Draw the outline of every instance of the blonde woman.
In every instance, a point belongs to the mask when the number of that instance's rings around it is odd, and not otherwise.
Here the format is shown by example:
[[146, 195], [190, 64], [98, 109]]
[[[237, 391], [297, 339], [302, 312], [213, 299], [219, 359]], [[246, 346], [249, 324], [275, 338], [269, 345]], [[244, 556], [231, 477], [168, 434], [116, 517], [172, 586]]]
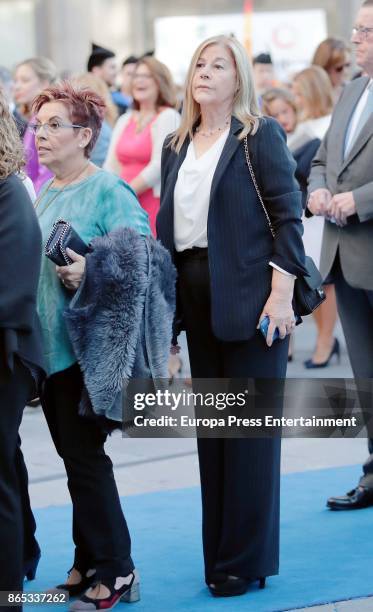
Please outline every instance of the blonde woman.
[[[260, 117], [249, 59], [243, 46], [233, 37], [220, 36], [207, 39], [196, 50], [189, 69], [180, 128], [164, 145], [162, 161], [162, 199], [157, 221], [157, 236], [170, 251], [178, 268], [179, 311], [176, 320], [182, 320], [186, 331], [193, 378], [285, 378], [286, 372], [289, 334], [295, 325], [292, 304], [294, 277], [305, 273], [301, 217], [301, 196], [294, 179], [295, 164], [286, 146], [285, 133], [274, 119]], [[278, 573], [279, 551], [279, 503], [280, 439], [252, 438], [213, 438], [198, 438], [198, 447], [202, 492], [205, 581], [214, 596], [230, 596], [243, 594], [251, 582], [259, 579], [261, 588], [265, 586], [265, 577]], [[246, 164], [244, 145], [245, 135], [262, 194], [277, 232], [273, 239]], [[265, 317], [270, 318], [266, 339], [256, 328]], [[271, 385], [266, 384], [262, 390], [270, 409]], [[277, 327], [281, 339], [273, 342], [273, 334]]]
[[[14, 77], [14, 97], [18, 110], [23, 118], [27, 121], [28, 126], [33, 123], [31, 108], [34, 98], [46, 87], [52, 83], [57, 79], [57, 70], [52, 61], [47, 58], [41, 57], [29, 58], [16, 66]], [[25, 172], [32, 179], [36, 193], [38, 193], [43, 185], [52, 175], [46, 167], [39, 163], [38, 157], [35, 145], [35, 137], [31, 129], [27, 127], [23, 139], [26, 158]]]
[[299, 114], [299, 119], [308, 130], [311, 137], [323, 138], [329, 126], [333, 107], [333, 92], [329, 78], [325, 70], [317, 66], [311, 66], [296, 74], [293, 79], [292, 88]]
[[73, 81], [77, 86], [93, 91], [105, 101], [105, 113], [100, 133], [91, 155], [91, 162], [100, 167], [102, 167], [107, 156], [108, 151], [112, 134], [113, 128], [118, 117], [118, 112], [115, 105], [112, 100], [109, 89], [104, 80], [98, 76], [92, 73], [86, 73], [74, 78]]
[[[308, 134], [310, 140], [317, 138], [323, 140], [330, 123], [333, 106], [333, 92], [330, 80], [324, 69], [318, 66], [312, 66], [296, 74], [293, 81], [293, 91], [304, 131]], [[304, 362], [304, 366], [308, 369], [323, 368], [327, 367], [334, 355], [339, 361], [340, 357], [340, 347], [338, 339], [334, 337], [334, 330], [337, 318], [337, 309], [334, 285], [327, 282], [324, 286], [327, 299], [313, 315], [317, 328], [316, 346], [311, 357]], [[319, 267], [320, 260], [322, 237], [324, 225], [324, 218], [320, 216], [312, 216], [304, 221], [304, 242], [306, 251], [314, 260]]]
[[295, 101], [295, 97], [289, 89], [281, 88], [271, 88], [264, 93], [262, 97], [262, 110], [263, 114], [272, 117], [277, 120], [286, 133], [287, 137], [287, 143], [290, 150], [293, 151], [302, 146], [309, 140], [309, 136], [308, 132], [299, 121], [298, 109]]
[[120, 117], [114, 130], [107, 158], [104, 167], [108, 170], [120, 175], [135, 191], [142, 206], [148, 214], [152, 232], [155, 236], [155, 221], [159, 208], [159, 203], [161, 175], [161, 153], [163, 143], [167, 135], [175, 130], [179, 126], [180, 117], [175, 108], [177, 102], [175, 89], [170, 72], [166, 66], [153, 57], [143, 57], [136, 65], [132, 81], [133, 110], [126, 113]]

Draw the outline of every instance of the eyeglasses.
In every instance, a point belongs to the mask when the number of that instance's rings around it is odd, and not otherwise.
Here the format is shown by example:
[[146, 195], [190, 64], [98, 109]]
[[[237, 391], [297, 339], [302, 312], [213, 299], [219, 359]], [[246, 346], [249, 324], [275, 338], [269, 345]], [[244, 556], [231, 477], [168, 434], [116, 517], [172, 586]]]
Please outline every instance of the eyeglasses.
[[365, 39], [368, 37], [369, 33], [373, 32], [373, 27], [369, 27], [357, 26], [352, 29], [352, 36], [354, 36], [358, 35]]
[[53, 120], [55, 121], [50, 121], [46, 123], [42, 124], [41, 123], [29, 124], [29, 129], [36, 135], [39, 131], [39, 130], [43, 128], [47, 134], [54, 134], [58, 133], [61, 128], [82, 128], [86, 127], [81, 125], [75, 124], [69, 124], [60, 122]]

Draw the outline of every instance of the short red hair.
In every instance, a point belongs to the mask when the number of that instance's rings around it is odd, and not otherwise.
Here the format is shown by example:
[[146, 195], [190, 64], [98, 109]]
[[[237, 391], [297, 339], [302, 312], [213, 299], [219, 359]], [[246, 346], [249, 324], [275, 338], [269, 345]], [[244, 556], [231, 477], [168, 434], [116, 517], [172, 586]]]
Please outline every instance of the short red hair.
[[64, 81], [57, 85], [46, 88], [34, 99], [32, 106], [33, 113], [39, 112], [43, 105], [50, 102], [61, 102], [67, 107], [70, 119], [72, 123], [87, 127], [92, 130], [92, 138], [85, 148], [84, 153], [88, 159], [97, 141], [101, 129], [106, 107], [104, 100], [93, 91], [87, 88], [74, 87], [70, 81]]

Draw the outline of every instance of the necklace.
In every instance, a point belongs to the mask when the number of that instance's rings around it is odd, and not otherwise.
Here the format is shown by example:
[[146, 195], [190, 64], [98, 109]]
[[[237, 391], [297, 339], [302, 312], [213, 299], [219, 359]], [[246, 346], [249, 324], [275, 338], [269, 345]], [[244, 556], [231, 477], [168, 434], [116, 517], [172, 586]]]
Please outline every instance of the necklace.
[[[89, 167], [90, 161], [88, 160], [84, 167], [80, 169], [78, 173], [72, 177], [72, 179], [65, 184], [62, 188], [57, 191], [47, 203], [44, 209], [41, 214], [43, 214], [49, 207], [56, 198], [70, 185], [83, 174], [84, 171]], [[48, 186], [43, 194], [39, 195], [34, 204], [34, 209], [36, 210], [40, 204], [41, 201], [54, 184], [55, 177]], [[42, 215], [38, 215], [39, 217]]]
[[201, 131], [199, 125], [196, 129], [196, 132], [202, 136], [205, 137], [210, 137], [218, 133], [223, 131], [227, 128], [230, 123], [230, 118], [231, 117], [227, 118], [223, 126], [218, 127], [211, 130], [207, 130]]

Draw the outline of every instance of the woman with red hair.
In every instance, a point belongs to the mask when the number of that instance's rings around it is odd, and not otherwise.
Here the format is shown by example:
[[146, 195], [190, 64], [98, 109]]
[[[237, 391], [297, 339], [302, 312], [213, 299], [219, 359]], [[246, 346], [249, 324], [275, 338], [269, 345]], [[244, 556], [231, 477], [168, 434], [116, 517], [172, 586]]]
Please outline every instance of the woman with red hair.
[[[110, 423], [87, 419], [79, 415], [79, 405], [83, 389], [83, 377], [69, 338], [63, 314], [72, 296], [71, 291], [79, 287], [85, 268], [85, 257], [67, 250], [73, 264], [59, 267], [47, 258], [43, 258], [38, 295], [38, 309], [42, 325], [47, 371], [48, 375], [42, 396], [42, 405], [55, 446], [65, 465], [73, 508], [73, 538], [75, 545], [74, 562], [67, 581], [53, 590], [82, 598], [70, 606], [71, 610], [96, 609], [110, 609], [121, 599], [138, 600], [138, 586], [135, 579], [128, 528], [121, 507], [110, 460], [103, 448]], [[96, 167], [89, 158], [100, 131], [104, 113], [104, 101], [90, 89], [78, 89], [67, 83], [46, 89], [35, 99], [34, 106], [36, 121], [33, 127], [40, 161], [52, 171], [54, 178], [46, 184], [36, 202], [36, 208], [45, 244], [56, 220], [62, 218], [70, 222], [74, 229], [87, 244], [95, 237], [102, 236], [119, 227], [129, 227], [146, 236], [150, 232], [147, 217], [130, 187], [119, 178]]]

